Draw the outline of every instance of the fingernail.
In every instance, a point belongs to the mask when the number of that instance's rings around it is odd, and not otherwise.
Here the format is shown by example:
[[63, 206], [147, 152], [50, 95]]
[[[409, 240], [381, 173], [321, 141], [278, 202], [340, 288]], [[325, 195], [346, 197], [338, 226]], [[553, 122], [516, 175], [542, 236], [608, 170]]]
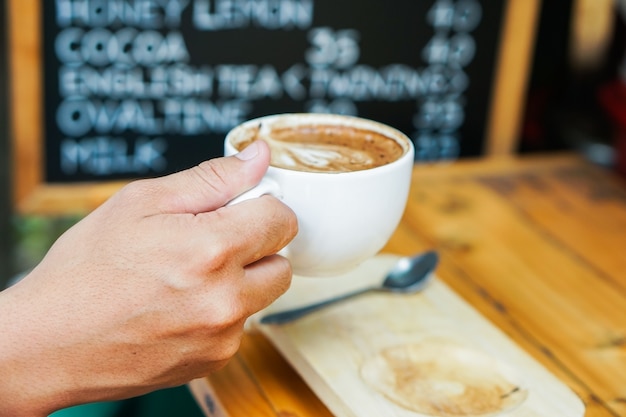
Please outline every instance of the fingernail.
[[238, 159], [243, 160], [248, 160], [252, 159], [257, 156], [259, 152], [258, 148], [258, 144], [255, 142], [253, 142], [243, 150], [235, 155]]

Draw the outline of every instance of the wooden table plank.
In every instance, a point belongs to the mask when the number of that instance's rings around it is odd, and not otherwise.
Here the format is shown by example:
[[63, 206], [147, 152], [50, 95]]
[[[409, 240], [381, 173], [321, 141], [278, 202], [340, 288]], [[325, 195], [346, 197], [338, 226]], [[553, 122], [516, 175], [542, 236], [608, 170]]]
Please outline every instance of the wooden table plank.
[[237, 355], [224, 368], [211, 374], [209, 378], [191, 381], [188, 385], [197, 403], [207, 416], [216, 417], [243, 416], [276, 417], [275, 411], [267, 401], [258, 387], [255, 377], [248, 373], [246, 363]]
[[[615, 181], [609, 181], [595, 170], [581, 168], [575, 172], [571, 167], [547, 172], [529, 173], [519, 177], [484, 177], [484, 183], [506, 198], [510, 199], [512, 204], [553, 238], [559, 240], [566, 247], [585, 259], [626, 290], [626, 276], [615, 272], [626, 269], [626, 256], [622, 255], [626, 238], [623, 232], [626, 228], [626, 188]], [[547, 193], [551, 198], [544, 198]]]
[[[251, 373], [257, 377], [259, 386], [268, 402], [271, 404], [277, 415], [285, 417], [291, 416], [314, 415], [320, 417], [328, 417], [333, 416], [328, 410], [317, 398], [303, 381], [266, 339], [263, 335], [255, 331], [250, 331], [242, 344], [240, 354], [241, 358], [247, 365]], [[285, 381], [289, 381], [289, 390], [285, 390]]]
[[[543, 362], [554, 368], [576, 369], [567, 379], [570, 385], [588, 385], [588, 381], [593, 381], [593, 388], [577, 388], [582, 397], [598, 396], [604, 404], [616, 412], [626, 395], [626, 373], [606, 372], [624, 359], [624, 340], [625, 328], [623, 314], [626, 298], [622, 291], [616, 291], [615, 282], [600, 278], [594, 268], [580, 254], [580, 246], [571, 249], [571, 244], [579, 244], [590, 236], [607, 241], [598, 224], [582, 225], [582, 231], [573, 227], [575, 223], [581, 224], [591, 211], [604, 212], [605, 199], [599, 201], [573, 196], [586, 203], [571, 216], [553, 216], [547, 221], [538, 223], [521, 208], [523, 202], [532, 207], [552, 202], [554, 192], [572, 193], [572, 188], [564, 190], [554, 172], [549, 170], [541, 174], [551, 176], [552, 186], [541, 190], [545, 194], [537, 194], [539, 190], [530, 183], [536, 180], [523, 170], [504, 177], [494, 174], [454, 178], [428, 177], [423, 179], [417, 174], [411, 197], [415, 201], [409, 205], [408, 222], [413, 232], [426, 234], [441, 252], [454, 254], [451, 260], [465, 273], [461, 280], [474, 280], [477, 291], [489, 294], [490, 303], [496, 303], [501, 314], [510, 316], [520, 328], [512, 335], [521, 345], [524, 338], [533, 337], [543, 355]], [[592, 245], [582, 248], [590, 255], [603, 252], [610, 261], [618, 263], [624, 258], [610, 248]], [[624, 237], [623, 233], [614, 232], [612, 238], [623, 249]], [[615, 195], [608, 204], [620, 204], [620, 188], [609, 195]], [[536, 194], [529, 197], [517, 193], [526, 193], [533, 188]], [[474, 305], [480, 310], [481, 301], [473, 298]], [[495, 190], [489, 175], [499, 182]], [[618, 215], [626, 216], [626, 210], [623, 206]], [[550, 364], [556, 356], [561, 365]], [[534, 216], [542, 216], [541, 211], [535, 211]], [[619, 220], [614, 229], [619, 230]], [[551, 234], [545, 233], [547, 225]]]

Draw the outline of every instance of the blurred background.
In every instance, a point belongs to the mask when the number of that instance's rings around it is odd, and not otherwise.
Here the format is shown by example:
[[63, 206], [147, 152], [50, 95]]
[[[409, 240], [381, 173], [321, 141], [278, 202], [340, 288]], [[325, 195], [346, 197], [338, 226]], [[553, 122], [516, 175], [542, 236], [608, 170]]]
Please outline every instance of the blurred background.
[[[513, 155], [527, 156], [557, 152], [571, 152], [576, 153], [618, 176], [626, 177], [626, 66], [624, 53], [626, 48], [626, 1], [612, 0], [538, 0], [536, 15], [529, 19], [528, 40], [530, 46], [527, 68], [521, 78], [523, 90], [518, 104], [519, 114], [516, 126], [504, 128], [515, 133], [510, 139]], [[16, 137], [13, 115], [16, 103], [10, 98], [14, 81], [10, 72], [11, 59], [21, 51], [10, 51], [12, 28], [22, 24], [10, 20], [9, 4], [19, 4], [19, 0], [0, 0], [0, 288], [10, 285], [39, 261], [56, 238], [85, 214], [79, 210], [48, 213], [44, 210], [24, 211], [16, 201], [16, 173], [31, 169], [15, 153], [21, 138]], [[464, 0], [429, 0], [424, 19], [433, 25], [421, 47], [424, 51], [439, 36], [451, 36], [460, 34], [458, 27], [444, 31], [435, 23], [433, 10], [469, 10], [477, 4], [481, 7], [484, 30], [479, 27], [471, 27], [477, 43], [475, 64], [488, 67], [489, 81], [499, 76], [494, 66], [500, 51], [507, 50], [515, 56], [519, 43], [499, 44], [505, 40], [505, 7], [527, 0], [492, 1]], [[475, 135], [471, 129], [422, 125], [426, 116], [418, 122], [414, 119], [409, 133], [419, 147], [434, 143], [431, 139], [436, 136], [439, 156], [454, 149], [447, 157], [427, 158], [416, 163], [448, 163], [468, 158], [491, 157], [487, 147], [476, 146], [465, 153], [460, 148], [464, 144], [487, 136], [488, 127], [478, 126]], [[76, 415], [92, 416], [105, 415], [151, 415], [200, 415], [186, 391], [182, 389], [159, 393], [129, 402], [76, 411]], [[498, 110], [489, 107], [487, 98], [498, 94], [480, 81], [472, 88], [466, 87], [453, 98], [465, 108], [466, 120], [474, 120], [469, 108], [474, 102], [481, 113], [494, 113]], [[387, 112], [398, 113], [394, 103], [379, 103], [378, 107], [366, 110], [367, 117], [386, 119]], [[351, 39], [360, 41], [360, 57], [364, 60], [368, 58], [367, 38], [363, 32], [358, 40], [349, 33], [341, 33]], [[422, 55], [415, 67], [435, 68], [433, 58]], [[334, 109], [349, 113], [354, 108], [340, 101]], [[472, 80], [472, 71], [485, 71], [467, 64], [463, 72]], [[424, 116], [428, 100], [421, 97], [421, 108], [415, 113]], [[502, 73], [500, 86], [507, 87], [507, 73]], [[492, 48], [490, 55], [480, 56], [482, 44], [488, 51]], [[428, 118], [437, 118], [438, 107]], [[201, 65], [190, 59], [185, 65]], [[498, 141], [497, 133], [488, 140]], [[70, 4], [69, 0], [56, 3]], [[316, 5], [328, 3], [317, 1]]]

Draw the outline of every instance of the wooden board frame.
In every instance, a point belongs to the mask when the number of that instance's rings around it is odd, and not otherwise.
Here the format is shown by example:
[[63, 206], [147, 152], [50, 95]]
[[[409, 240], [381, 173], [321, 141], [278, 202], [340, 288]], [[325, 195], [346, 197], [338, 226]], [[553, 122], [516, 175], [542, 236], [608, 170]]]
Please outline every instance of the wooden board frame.
[[[41, 50], [42, 13], [40, 0], [8, 0], [9, 62], [11, 130], [13, 157], [13, 197], [16, 213], [54, 215], [89, 212], [104, 201], [125, 183], [117, 181], [111, 182], [71, 184], [66, 185], [45, 183], [43, 176], [43, 82]], [[501, 42], [498, 50], [493, 92], [487, 126], [485, 155], [505, 155], [514, 152], [520, 127], [540, 4], [541, 0], [502, 0], [507, 2], [505, 12]]]

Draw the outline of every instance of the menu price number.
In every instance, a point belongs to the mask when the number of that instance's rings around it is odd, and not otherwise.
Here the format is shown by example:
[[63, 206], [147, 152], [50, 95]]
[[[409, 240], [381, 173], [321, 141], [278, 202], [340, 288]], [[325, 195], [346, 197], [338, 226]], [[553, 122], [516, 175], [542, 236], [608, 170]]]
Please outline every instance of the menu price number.
[[478, 0], [437, 0], [426, 14], [426, 22], [433, 27], [434, 33], [423, 49], [421, 58], [428, 66], [449, 74], [450, 79], [462, 80], [461, 82], [449, 83], [450, 90], [442, 89], [438, 92], [418, 100], [418, 108], [413, 120], [414, 131], [412, 137], [416, 146], [416, 160], [423, 162], [442, 160], [453, 160], [459, 157], [461, 147], [459, 130], [465, 119], [465, 98], [464, 93], [470, 83], [463, 69], [471, 64], [475, 57], [477, 46], [471, 32], [478, 27], [482, 19], [482, 7]]
[[331, 67], [339, 69], [344, 69], [352, 66], [358, 62], [360, 54], [359, 40], [360, 36], [357, 30], [351, 29], [334, 30], [328, 27], [318, 27], [310, 30], [307, 37], [311, 47], [305, 53], [305, 58], [308, 64], [312, 67]]
[[[307, 36], [310, 46], [305, 52], [305, 59], [313, 74], [317, 73], [322, 74], [323, 69], [345, 70], [352, 67], [359, 62], [360, 54], [360, 48], [359, 44], [360, 36], [359, 32], [353, 29], [342, 29], [336, 30], [329, 27], [317, 27], [311, 29]], [[357, 115], [359, 110], [352, 99], [345, 97], [341, 97], [333, 99], [319, 98], [315, 98], [305, 101], [304, 108], [306, 112], [317, 113], [331, 113], [349, 115]], [[312, 95], [323, 95], [323, 92], [315, 93], [316, 89], [311, 89]], [[315, 69], [321, 70], [316, 72]]]

